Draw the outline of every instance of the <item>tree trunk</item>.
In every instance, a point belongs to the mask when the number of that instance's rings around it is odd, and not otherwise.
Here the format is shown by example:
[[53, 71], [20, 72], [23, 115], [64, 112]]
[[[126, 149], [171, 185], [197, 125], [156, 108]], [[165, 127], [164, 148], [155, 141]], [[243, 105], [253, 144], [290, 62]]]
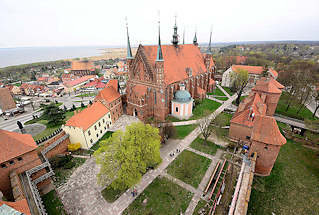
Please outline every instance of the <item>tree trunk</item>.
[[319, 105], [317, 105], [313, 114], [313, 117], [315, 117], [316, 113], [319, 108]]
[[238, 97], [236, 99], [236, 104], [239, 105], [240, 101], [240, 99], [243, 89], [240, 89], [239, 94], [238, 92]]
[[310, 92], [308, 92], [306, 97], [302, 102], [301, 100], [301, 104], [299, 110], [297, 112], [298, 115], [299, 113], [308, 99]]

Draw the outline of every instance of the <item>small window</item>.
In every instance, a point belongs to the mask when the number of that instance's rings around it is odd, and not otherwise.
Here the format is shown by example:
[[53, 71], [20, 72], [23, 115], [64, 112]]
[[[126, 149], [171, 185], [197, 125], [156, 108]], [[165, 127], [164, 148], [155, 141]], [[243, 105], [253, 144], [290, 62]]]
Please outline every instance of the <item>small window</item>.
[[1, 164], [2, 169], [3, 168], [7, 168], [6, 164]]
[[11, 165], [15, 163], [12, 159], [11, 161], [10, 159], [9, 164], [11, 164]]
[[178, 107], [176, 107], [176, 112], [178, 112]]
[[98, 124], [100, 128], [101, 124], [101, 123], [99, 122]]
[[267, 150], [268, 150], [268, 146], [265, 146], [264, 149]]
[[103, 123], [105, 123], [105, 119], [103, 119]]
[[88, 132], [89, 137], [91, 134], [90, 129]]
[[90, 143], [93, 143], [93, 141], [94, 140], [90, 139]]
[[109, 124], [107, 124], [107, 128], [109, 128]]
[[102, 134], [102, 130], [100, 130], [101, 135]]
[[94, 126], [95, 130], [97, 130], [97, 126], [96, 125]]
[[108, 116], [109, 120], [110, 118], [110, 113]]
[[104, 130], [106, 130], [106, 127], [104, 125]]
[[22, 157], [18, 157], [17, 159], [18, 161], [22, 161], [24, 159]]
[[98, 133], [97, 132], [96, 137], [99, 137]]

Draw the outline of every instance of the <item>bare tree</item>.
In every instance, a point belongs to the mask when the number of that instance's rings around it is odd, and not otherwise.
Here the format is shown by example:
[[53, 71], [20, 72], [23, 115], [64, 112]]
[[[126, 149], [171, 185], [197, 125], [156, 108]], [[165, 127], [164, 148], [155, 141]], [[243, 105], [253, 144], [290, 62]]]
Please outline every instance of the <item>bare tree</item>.
[[236, 104], [239, 105], [240, 101], [240, 98], [244, 90], [248, 83], [248, 71], [240, 69], [239, 71], [235, 72], [232, 73], [231, 78], [234, 79], [233, 86], [238, 95], [236, 100]]

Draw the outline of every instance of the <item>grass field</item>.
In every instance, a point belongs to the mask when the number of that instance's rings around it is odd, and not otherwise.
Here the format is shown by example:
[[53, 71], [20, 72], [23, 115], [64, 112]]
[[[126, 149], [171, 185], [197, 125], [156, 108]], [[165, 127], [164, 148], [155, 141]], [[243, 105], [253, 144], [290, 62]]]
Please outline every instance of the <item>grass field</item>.
[[49, 214], [47, 215], [66, 215], [66, 213], [64, 210], [63, 205], [60, 199], [59, 199], [55, 190], [53, 190], [48, 193], [44, 195], [41, 197], [47, 213]]
[[215, 144], [209, 141], [208, 140], [206, 144], [204, 144], [204, 140], [198, 137], [191, 143], [190, 147], [196, 150], [203, 152], [207, 154], [215, 155], [217, 150], [220, 147]]
[[235, 93], [233, 92], [232, 92], [230, 88], [226, 87], [221, 87], [231, 96]]
[[192, 132], [197, 126], [196, 124], [194, 124], [190, 125], [176, 126], [175, 127], [176, 133], [176, 137], [173, 138], [181, 139], [185, 138], [188, 134]]
[[85, 93], [81, 94], [74, 97], [81, 97], [79, 98], [84, 97], [94, 97], [98, 94], [94, 93]]
[[171, 175], [196, 188], [197, 188], [206, 172], [211, 162], [211, 160], [205, 157], [199, 155], [193, 152], [186, 150], [184, 150], [167, 168], [167, 173]]
[[[176, 184], [165, 178], [156, 178], [132, 204], [124, 211], [123, 215], [142, 215], [140, 214], [149, 215], [176, 215], [181, 213], [179, 212], [185, 212], [192, 197], [194, 194], [188, 191]], [[146, 199], [147, 203], [143, 205], [143, 201]]]
[[297, 112], [299, 108], [300, 105], [298, 104], [292, 103], [289, 108], [286, 112], [287, 102], [290, 98], [288, 97], [286, 92], [282, 92], [282, 94], [279, 101], [276, 109], [276, 113], [279, 114], [290, 117], [302, 120], [307, 119], [309, 119], [314, 120], [315, 118], [311, 116], [313, 115], [311, 111], [309, 110], [304, 106], [303, 106], [301, 110], [297, 115]]
[[276, 214], [287, 215], [295, 214], [302, 215], [319, 214], [319, 191], [318, 187], [319, 181], [319, 152], [304, 147], [299, 143], [295, 143], [289, 140], [283, 147], [281, 147], [279, 155], [270, 176], [266, 177], [255, 177], [249, 205], [249, 209], [247, 214], [269, 215], [273, 212]]

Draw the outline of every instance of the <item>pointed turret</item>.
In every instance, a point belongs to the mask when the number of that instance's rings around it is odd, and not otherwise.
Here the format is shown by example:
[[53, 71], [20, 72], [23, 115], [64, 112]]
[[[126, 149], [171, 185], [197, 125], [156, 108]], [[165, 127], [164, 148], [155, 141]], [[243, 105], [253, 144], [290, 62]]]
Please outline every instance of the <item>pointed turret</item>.
[[196, 46], [198, 46], [197, 38], [196, 31], [195, 33], [193, 41], [193, 44]]
[[158, 22], [159, 24], [159, 38], [157, 52], [157, 56], [156, 61], [163, 61], [163, 56], [161, 46], [160, 31], [160, 22]]
[[211, 43], [212, 31], [210, 33], [209, 46], [208, 44], [207, 54], [212, 54], [211, 45]]
[[125, 58], [129, 59], [133, 59], [132, 53], [131, 49], [129, 35], [128, 28], [128, 24], [126, 21], [127, 35], [127, 57]]
[[175, 20], [174, 31], [172, 43], [174, 46], [177, 46], [179, 41], [178, 41], [177, 26], [176, 21], [176, 17], [175, 15]]

